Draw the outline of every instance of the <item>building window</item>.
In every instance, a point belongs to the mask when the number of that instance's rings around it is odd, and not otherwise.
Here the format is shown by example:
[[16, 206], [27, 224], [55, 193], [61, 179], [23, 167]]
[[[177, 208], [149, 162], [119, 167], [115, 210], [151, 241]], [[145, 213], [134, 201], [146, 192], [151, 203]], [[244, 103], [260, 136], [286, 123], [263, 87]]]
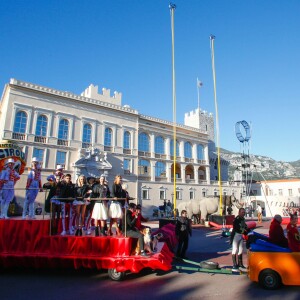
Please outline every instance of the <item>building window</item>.
[[106, 128], [105, 130], [104, 145], [105, 146], [111, 147], [112, 145], [112, 129], [110, 128]]
[[83, 129], [82, 139], [83, 145], [82, 143], [82, 148], [89, 148], [91, 146], [92, 138], [92, 126], [89, 124], [84, 124]]
[[139, 160], [138, 167], [138, 171], [139, 175], [149, 175], [150, 171], [150, 165], [149, 161], [145, 160]]
[[57, 165], [61, 165], [65, 166], [66, 164], [66, 152], [61, 151], [57, 151], [56, 158], [56, 167]]
[[[205, 197], [206, 195], [206, 190], [204, 189], [202, 189], [202, 196]], [[234, 191], [233, 194], [234, 196]]]
[[126, 149], [131, 149], [131, 136], [130, 132], [126, 131], [124, 133], [123, 148]]
[[44, 157], [44, 149], [42, 149], [34, 148], [33, 151], [33, 157], [37, 157], [39, 162], [41, 162], [41, 165], [43, 165]]
[[165, 154], [165, 145], [164, 138], [160, 136], [159, 136], [155, 138], [155, 153], [160, 154]]
[[293, 196], [293, 194], [292, 189], [288, 189], [288, 192], [289, 196]]
[[46, 116], [44, 115], [40, 115], [37, 119], [37, 121], [35, 135], [41, 137], [46, 137], [47, 133], [47, 128], [48, 120]]
[[214, 191], [214, 195], [215, 197], [218, 196], [218, 193], [215, 189]]
[[141, 133], [140, 135], [139, 133], [138, 144], [138, 150], [140, 151], [149, 152], [149, 136], [145, 133]]
[[187, 158], [192, 158], [192, 147], [190, 142], [185, 142], [184, 147], [184, 156]]
[[189, 192], [190, 200], [195, 199], [195, 194], [194, 190], [190, 190]]
[[144, 200], [148, 200], [149, 198], [149, 189], [147, 188], [142, 188], [142, 199]]
[[23, 111], [19, 111], [16, 115], [14, 126], [13, 132], [14, 131], [16, 133], [24, 133], [26, 132], [27, 118], [27, 114]]
[[166, 190], [165, 189], [161, 189], [159, 192], [159, 199], [161, 200], [165, 200], [166, 198]]
[[181, 200], [182, 198], [182, 192], [180, 191], [176, 191], [176, 198], [177, 200]]
[[165, 163], [161, 162], [157, 162], [155, 166], [155, 176], [158, 177], [166, 177], [166, 167]]
[[69, 124], [68, 120], [64, 119], [61, 119], [59, 123], [59, 126], [58, 139], [63, 140], [68, 140], [69, 132]]
[[131, 174], [131, 160], [129, 159], [124, 159], [123, 164], [124, 174]]
[[199, 144], [197, 146], [197, 159], [199, 160], [203, 160], [204, 158], [204, 150], [203, 145]]
[[[171, 139], [170, 144], [170, 152], [171, 156], [174, 156], [174, 143], [173, 139]], [[176, 139], [176, 155], [178, 158], [179, 154], [179, 143]]]
[[282, 189], [279, 189], [278, 192], [281, 197], [283, 194], [283, 193]]

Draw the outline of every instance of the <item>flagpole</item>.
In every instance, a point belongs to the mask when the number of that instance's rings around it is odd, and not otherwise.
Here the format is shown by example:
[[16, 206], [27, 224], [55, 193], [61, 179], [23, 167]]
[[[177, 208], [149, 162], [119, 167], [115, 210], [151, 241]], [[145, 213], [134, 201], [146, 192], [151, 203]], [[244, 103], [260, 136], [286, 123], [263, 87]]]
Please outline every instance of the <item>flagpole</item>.
[[172, 88], [173, 96], [173, 156], [173, 194], [174, 194], [173, 198], [174, 210], [174, 217], [176, 217], [176, 165], [176, 160], [177, 156], [176, 149], [177, 144], [176, 139], [176, 95], [175, 74], [175, 64], [174, 43], [174, 12], [176, 8], [175, 4], [170, 3], [169, 5], [171, 16], [171, 23], [172, 43], [172, 84], [173, 90]]
[[214, 35], [210, 35], [211, 47], [212, 71], [213, 73], [214, 93], [214, 97], [216, 116], [216, 132], [217, 148], [218, 168], [218, 176], [220, 199], [219, 207], [220, 211], [220, 213], [221, 217], [223, 213], [222, 208], [222, 192], [221, 173], [220, 153], [219, 130], [219, 126], [218, 109], [217, 99], [216, 88], [216, 76], [215, 71], [214, 52], [214, 43], [215, 37]]

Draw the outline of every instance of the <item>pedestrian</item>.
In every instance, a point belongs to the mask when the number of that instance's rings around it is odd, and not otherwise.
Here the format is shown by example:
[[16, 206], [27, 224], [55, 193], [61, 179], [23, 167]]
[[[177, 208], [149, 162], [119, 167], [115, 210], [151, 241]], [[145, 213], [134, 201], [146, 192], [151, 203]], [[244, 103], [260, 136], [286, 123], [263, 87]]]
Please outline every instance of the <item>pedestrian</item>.
[[13, 199], [15, 195], [14, 186], [16, 182], [20, 179], [20, 176], [14, 169], [15, 162], [13, 158], [9, 158], [5, 161], [4, 166], [4, 168], [1, 173], [0, 178], [0, 190], [2, 190], [1, 210], [1, 214], [0, 218], [7, 219], [9, 218], [7, 213], [8, 213], [9, 204]]
[[[87, 198], [85, 215], [84, 224], [85, 234], [87, 235], [91, 235], [92, 215], [93, 210], [95, 203], [95, 201], [94, 200], [90, 200], [90, 196], [89, 198]], [[89, 188], [89, 190], [93, 190], [93, 186], [97, 184], [98, 184], [95, 177], [89, 177], [88, 176], [87, 181]]]
[[[232, 245], [232, 254], [233, 266], [232, 271], [237, 271], [241, 268], [242, 270], [247, 268], [243, 265], [243, 257], [242, 259], [244, 247], [243, 246], [243, 235], [247, 235], [249, 232], [249, 230], [245, 221], [245, 210], [244, 208], [240, 208], [238, 214], [238, 216], [234, 219], [233, 224], [233, 228], [231, 234], [230, 241]], [[238, 261], [237, 263], [236, 254], [238, 257]]]
[[186, 254], [188, 247], [189, 240], [189, 236], [192, 236], [191, 220], [188, 219], [186, 210], [182, 210], [181, 212], [181, 216], [177, 218], [176, 223], [175, 229], [175, 233], [178, 239], [178, 243], [177, 254], [176, 254], [178, 258], [187, 259]]
[[257, 204], [257, 207], [256, 212], [257, 210], [258, 223], [262, 223], [262, 208], [260, 204]]
[[26, 187], [26, 193], [24, 203], [23, 211], [22, 215], [22, 219], [26, 218], [27, 209], [29, 211], [28, 215], [29, 219], [36, 219], [35, 215], [34, 206], [35, 201], [39, 191], [42, 191], [41, 174], [41, 166], [37, 157], [32, 157], [31, 167], [28, 172], [28, 175]]

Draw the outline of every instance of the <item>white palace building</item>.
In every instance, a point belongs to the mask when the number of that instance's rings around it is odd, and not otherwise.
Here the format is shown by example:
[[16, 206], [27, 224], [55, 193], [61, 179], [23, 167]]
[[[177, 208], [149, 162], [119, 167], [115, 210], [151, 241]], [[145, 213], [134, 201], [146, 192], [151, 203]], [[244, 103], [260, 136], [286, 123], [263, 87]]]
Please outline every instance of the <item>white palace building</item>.
[[[43, 183], [48, 175], [54, 172], [58, 164], [65, 165], [65, 173], [71, 173], [74, 183], [79, 174], [98, 177], [102, 174], [106, 174], [110, 187], [116, 174], [121, 174], [128, 187], [129, 194], [142, 204], [145, 215], [151, 215], [153, 207], [162, 205], [164, 200], [173, 200], [173, 123], [156, 117], [143, 115], [127, 105], [121, 106], [122, 94], [115, 91], [112, 97], [109, 89], [102, 88], [102, 93], [98, 93], [98, 86], [91, 85], [80, 95], [54, 89], [14, 79], [10, 79], [9, 84], [5, 85], [1, 100], [0, 139], [14, 141], [24, 150], [28, 167], [32, 157], [38, 157], [42, 164]], [[240, 196], [242, 187], [235, 183], [228, 181], [228, 161], [221, 160], [222, 192], [219, 189], [216, 154], [214, 140], [214, 120], [212, 115], [197, 108], [196, 110], [185, 114], [185, 124], [176, 124], [176, 196], [178, 201], [222, 194]], [[21, 188], [26, 186], [27, 170], [16, 185], [16, 194], [19, 202], [23, 203], [25, 193]], [[43, 202], [41, 194], [38, 201]]]

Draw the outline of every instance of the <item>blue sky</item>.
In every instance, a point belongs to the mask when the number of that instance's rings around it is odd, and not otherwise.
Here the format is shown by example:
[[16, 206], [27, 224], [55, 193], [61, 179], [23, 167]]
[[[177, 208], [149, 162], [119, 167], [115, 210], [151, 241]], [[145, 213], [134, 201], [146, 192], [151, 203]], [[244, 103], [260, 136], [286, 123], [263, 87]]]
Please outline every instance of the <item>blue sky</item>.
[[[215, 114], [210, 43], [209, 34], [215, 35], [215, 65], [220, 134], [220, 147], [238, 152], [244, 147], [236, 138], [234, 128], [236, 122], [244, 120], [252, 124], [252, 133], [250, 153], [272, 157], [277, 160], [292, 161], [300, 159], [299, 119], [300, 39], [300, 1], [296, 0], [243, 0], [178, 0], [172, 2], [176, 4], [175, 17], [175, 66], [176, 76], [177, 122], [183, 123], [185, 113], [197, 108], [197, 77], [204, 83], [200, 91], [200, 105], [202, 109]], [[0, 5], [0, 89], [13, 78], [79, 94], [91, 83], [123, 93], [122, 105], [127, 104], [144, 114], [172, 121], [172, 95], [171, 18], [168, 6], [170, 1], [160, 0], [41, 0], [7, 1], [1, 0]]]

